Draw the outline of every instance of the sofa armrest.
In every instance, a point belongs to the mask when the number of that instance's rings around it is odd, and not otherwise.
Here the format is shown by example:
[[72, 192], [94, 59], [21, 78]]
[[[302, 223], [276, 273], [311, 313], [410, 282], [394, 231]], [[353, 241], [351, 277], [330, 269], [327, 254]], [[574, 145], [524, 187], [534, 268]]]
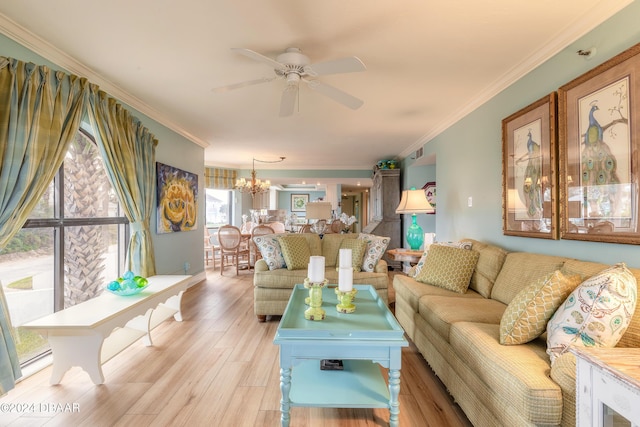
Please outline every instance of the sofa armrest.
[[374, 272], [377, 273], [388, 273], [388, 265], [386, 261], [387, 260], [380, 259], [376, 265], [374, 269]]
[[254, 272], [270, 271], [269, 270], [269, 268], [267, 262], [263, 259], [259, 259], [255, 264], [254, 268]]
[[560, 386], [563, 398], [562, 421], [562, 425], [567, 426], [574, 426], [576, 422], [575, 416], [576, 412], [576, 356], [568, 351], [557, 358], [551, 367], [550, 374], [551, 379]]

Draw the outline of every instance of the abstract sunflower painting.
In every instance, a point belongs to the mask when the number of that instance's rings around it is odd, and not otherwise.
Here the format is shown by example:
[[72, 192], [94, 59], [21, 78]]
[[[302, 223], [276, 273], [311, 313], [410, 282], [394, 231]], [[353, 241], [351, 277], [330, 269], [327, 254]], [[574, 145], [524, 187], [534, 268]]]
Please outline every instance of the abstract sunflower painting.
[[157, 233], [160, 234], [183, 231], [188, 231], [197, 229], [198, 198], [198, 175], [167, 165], [157, 162]]

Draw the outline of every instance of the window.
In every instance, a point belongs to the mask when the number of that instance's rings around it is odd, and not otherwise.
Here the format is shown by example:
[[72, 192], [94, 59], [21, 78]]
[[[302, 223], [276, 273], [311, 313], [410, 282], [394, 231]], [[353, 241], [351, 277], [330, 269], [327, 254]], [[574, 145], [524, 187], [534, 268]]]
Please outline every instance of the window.
[[108, 282], [122, 273], [128, 236], [128, 220], [121, 212], [117, 197], [110, 185], [96, 144], [89, 134], [80, 131], [70, 146], [63, 164], [53, 181], [21, 230], [0, 253], [0, 276], [6, 297], [15, 335], [19, 358], [23, 366], [49, 350], [47, 341], [38, 334], [21, 327], [24, 323], [97, 296], [101, 293]]
[[231, 210], [232, 190], [216, 190], [207, 188], [205, 194], [206, 192], [206, 228], [217, 228], [223, 225], [231, 223], [232, 214]]

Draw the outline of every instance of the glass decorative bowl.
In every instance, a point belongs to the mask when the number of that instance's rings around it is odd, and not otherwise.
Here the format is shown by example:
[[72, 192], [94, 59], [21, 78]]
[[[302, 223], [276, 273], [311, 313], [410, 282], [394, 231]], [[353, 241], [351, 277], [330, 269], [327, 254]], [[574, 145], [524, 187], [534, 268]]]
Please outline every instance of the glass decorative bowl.
[[129, 288], [117, 290], [112, 290], [108, 288], [106, 289], [110, 292], [116, 295], [123, 296], [127, 296], [134, 295], [139, 293], [143, 290], [148, 287], [148, 283], [147, 285], [143, 287]]
[[128, 296], [138, 294], [150, 284], [146, 278], [139, 276], [135, 276], [129, 270], [121, 277], [109, 283], [106, 287], [108, 291], [116, 295], [123, 296]]

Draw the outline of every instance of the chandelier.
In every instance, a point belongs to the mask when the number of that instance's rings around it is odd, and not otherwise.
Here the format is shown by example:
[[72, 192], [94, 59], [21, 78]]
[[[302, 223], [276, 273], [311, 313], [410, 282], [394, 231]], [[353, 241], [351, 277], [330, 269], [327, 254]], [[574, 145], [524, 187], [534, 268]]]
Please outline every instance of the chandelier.
[[237, 179], [234, 188], [244, 193], [250, 193], [253, 198], [257, 194], [263, 193], [268, 191], [271, 185], [270, 181], [268, 180], [263, 181], [257, 178], [257, 174], [255, 168], [255, 163], [256, 161], [264, 163], [275, 163], [282, 162], [286, 157], [280, 157], [280, 159], [275, 161], [268, 161], [260, 160], [253, 158], [253, 166], [251, 172], [251, 178], [249, 182], [244, 178]]

